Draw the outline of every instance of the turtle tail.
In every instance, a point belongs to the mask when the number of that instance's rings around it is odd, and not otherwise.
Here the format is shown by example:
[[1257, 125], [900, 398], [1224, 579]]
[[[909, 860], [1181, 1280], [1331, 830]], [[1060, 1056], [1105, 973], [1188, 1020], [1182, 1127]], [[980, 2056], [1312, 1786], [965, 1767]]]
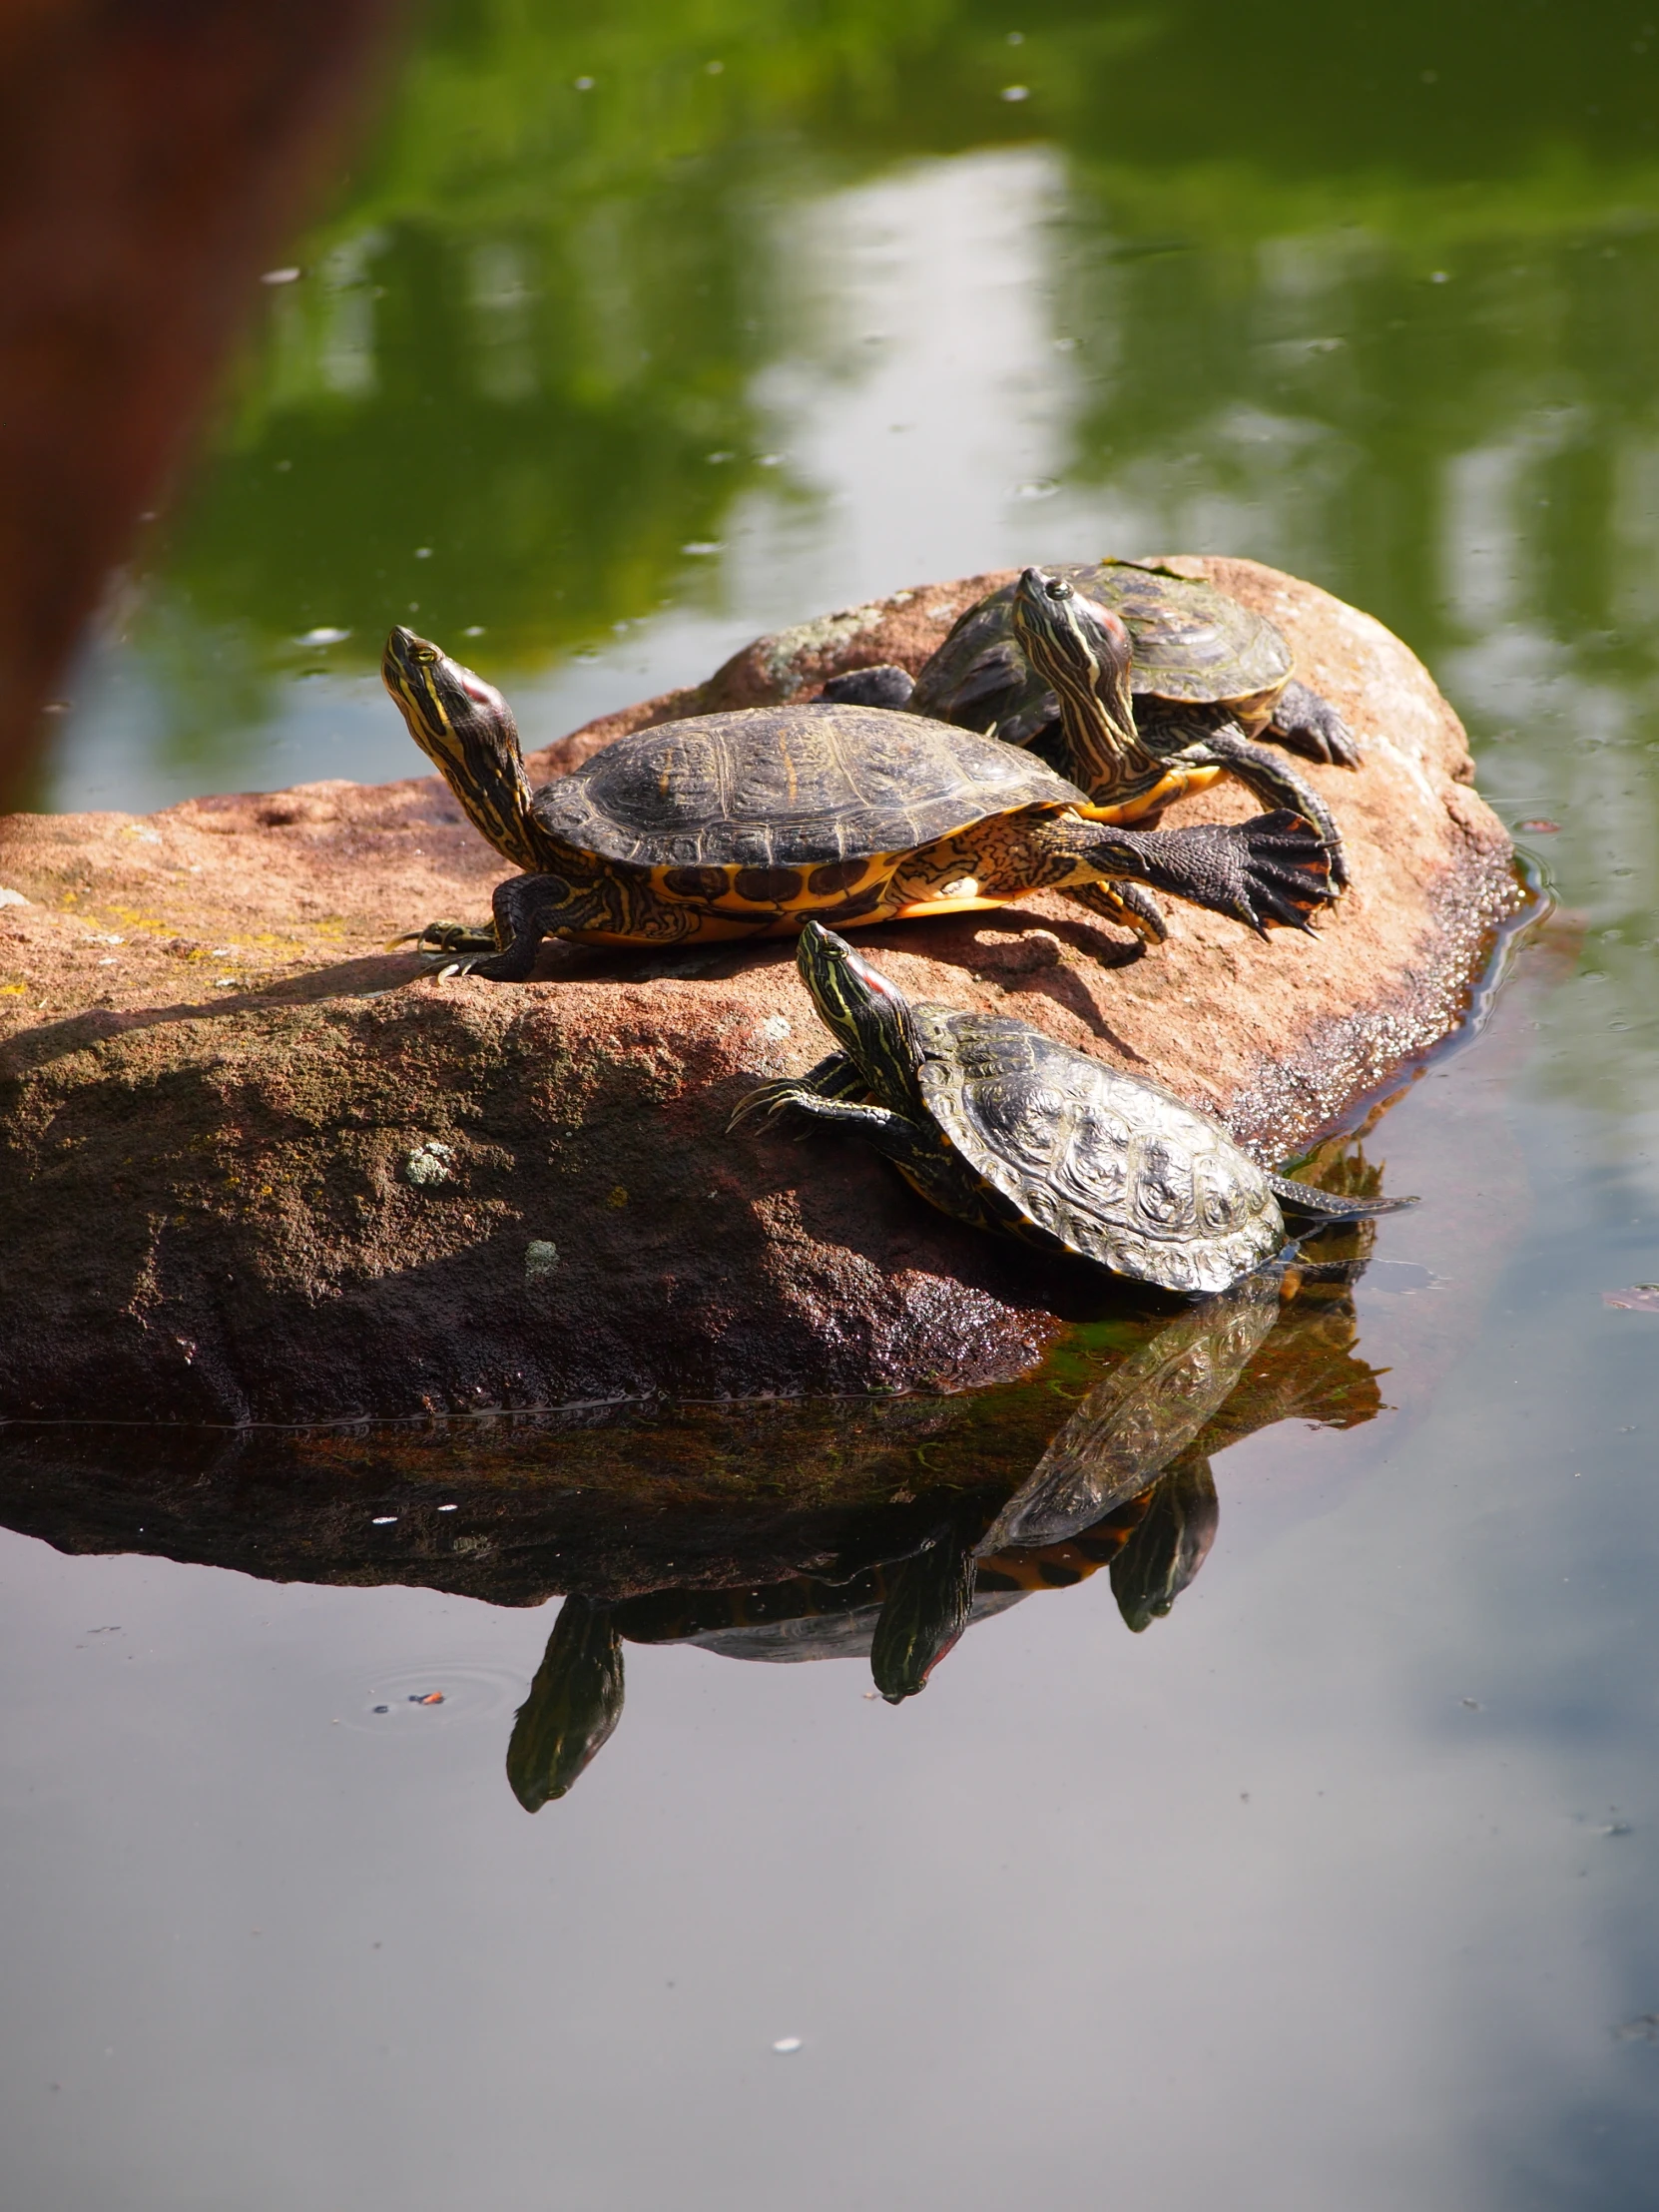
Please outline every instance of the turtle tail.
[[1268, 1179], [1292, 1230], [1300, 1234], [1408, 1209], [1420, 1202], [1415, 1198], [1355, 1197], [1331, 1193], [1291, 1178], [1271, 1174]]

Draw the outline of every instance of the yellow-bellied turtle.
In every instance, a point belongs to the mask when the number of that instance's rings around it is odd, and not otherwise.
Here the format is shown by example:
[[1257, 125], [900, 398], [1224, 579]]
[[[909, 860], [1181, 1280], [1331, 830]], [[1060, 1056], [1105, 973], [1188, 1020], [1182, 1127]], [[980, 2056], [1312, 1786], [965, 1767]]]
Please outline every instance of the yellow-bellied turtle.
[[[913, 682], [896, 666], [853, 672], [827, 685], [825, 697], [874, 703], [968, 726], [1035, 752], [1103, 804], [1126, 803], [1146, 814], [1229, 773], [1271, 805], [1300, 813], [1320, 830], [1331, 853], [1334, 881], [1347, 882], [1340, 834], [1325, 803], [1290, 763], [1254, 740], [1266, 736], [1320, 761], [1350, 769], [1360, 766], [1360, 753], [1337, 708], [1294, 677], [1291, 647], [1275, 625], [1206, 581], [1158, 565], [1110, 558], [1098, 563], [1031, 569], [964, 612]], [[1022, 613], [1037, 590], [1061, 601], [1075, 594], [1080, 624], [1101, 609], [1126, 623], [1133, 644], [1127, 733], [1096, 731], [1093, 718], [1065, 713], [1066, 693], [1030, 655]]]
[[[1289, 813], [1162, 833], [1120, 829], [1117, 807], [1096, 805], [1034, 757], [967, 730], [912, 715], [828, 702], [755, 709], [666, 723], [615, 741], [566, 778], [531, 793], [512, 715], [496, 690], [401, 627], [387, 640], [382, 675], [409, 728], [487, 840], [526, 871], [496, 888], [492, 932], [439, 923], [420, 934], [433, 948], [473, 955], [472, 971], [494, 980], [523, 980], [547, 933], [603, 944], [665, 945], [792, 932], [815, 913], [848, 926], [1004, 904], [1039, 888], [1077, 886], [1078, 895], [1148, 937], [1163, 933], [1155, 909], [1109, 887], [1117, 881], [1162, 889], [1263, 930], [1271, 920], [1306, 927], [1308, 910], [1332, 894], [1320, 840]], [[1128, 635], [1120, 624], [1090, 637], [1121, 673], [1128, 663]], [[1059, 680], [1077, 652], [1068, 629], [1054, 625]]]
[[1398, 1209], [1414, 1200], [1343, 1199], [1264, 1170], [1213, 1120], [1153, 1083], [1100, 1062], [1011, 1017], [910, 1002], [834, 933], [811, 920], [800, 935], [798, 970], [840, 1049], [801, 1077], [768, 1082], [741, 1101], [732, 1123], [792, 1108], [861, 1133], [931, 1203], [956, 1218], [1094, 1261], [1129, 1277], [1190, 1295], [1223, 1291], [1276, 1255], [1291, 1234]]

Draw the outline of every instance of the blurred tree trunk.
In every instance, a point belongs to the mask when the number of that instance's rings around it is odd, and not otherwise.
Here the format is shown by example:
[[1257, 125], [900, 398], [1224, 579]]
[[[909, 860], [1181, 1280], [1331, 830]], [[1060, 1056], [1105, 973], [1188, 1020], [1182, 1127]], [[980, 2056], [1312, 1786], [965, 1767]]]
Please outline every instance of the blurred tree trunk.
[[259, 279], [325, 189], [405, 11], [405, 0], [0, 0], [0, 796], [15, 789], [43, 734], [42, 710], [144, 511], [158, 503], [212, 396], [220, 370], [262, 296]]

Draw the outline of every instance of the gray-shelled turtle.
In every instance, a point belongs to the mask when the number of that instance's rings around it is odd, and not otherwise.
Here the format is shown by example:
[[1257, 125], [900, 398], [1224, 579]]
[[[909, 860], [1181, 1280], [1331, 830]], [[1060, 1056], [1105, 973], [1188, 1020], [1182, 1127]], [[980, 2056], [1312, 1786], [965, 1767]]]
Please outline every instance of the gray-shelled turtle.
[[894, 1163], [912, 1186], [948, 1215], [1096, 1262], [1135, 1279], [1188, 1295], [1224, 1291], [1278, 1253], [1292, 1234], [1395, 1210], [1413, 1200], [1341, 1199], [1262, 1169], [1212, 1117], [1195, 1111], [1161, 1086], [1104, 1064], [1011, 1017], [910, 1002], [833, 932], [809, 920], [797, 951], [800, 974], [839, 1048], [803, 1076], [769, 1082], [741, 1101], [732, 1123], [793, 1109], [855, 1130]]

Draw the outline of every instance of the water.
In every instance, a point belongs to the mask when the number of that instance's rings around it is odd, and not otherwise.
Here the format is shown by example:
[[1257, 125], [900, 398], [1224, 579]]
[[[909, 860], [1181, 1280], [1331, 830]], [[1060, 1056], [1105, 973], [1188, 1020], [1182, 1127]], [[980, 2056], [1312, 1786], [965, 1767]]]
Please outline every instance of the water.
[[[3, 1534], [5, 2198], [33, 2212], [530, 2207], [979, 2205], [1625, 2207], [1659, 2201], [1659, 1982], [1654, 1316], [1601, 1297], [1658, 1278], [1654, 989], [1659, 569], [1659, 26], [1639, 8], [1411, 10], [1332, 20], [1297, 8], [881, 12], [727, 0], [716, 9], [618, 8], [586, 28], [503, 7], [440, 8], [414, 50], [378, 141], [271, 304], [199, 471], [154, 534], [72, 682], [43, 803], [152, 807], [197, 790], [407, 774], [418, 765], [372, 674], [378, 635], [397, 618], [466, 650], [518, 705], [527, 743], [708, 669], [754, 632], [898, 586], [1020, 560], [1163, 548], [1257, 554], [1371, 607], [1419, 650], [1472, 727], [1485, 794], [1549, 870], [1560, 905], [1520, 950], [1482, 1037], [1429, 1069], [1365, 1140], [1421, 1210], [1380, 1226], [1373, 1262], [1259, 1426], [1209, 1454], [1221, 1508], [1213, 1548], [1168, 1617], [1129, 1637], [1105, 1566], [973, 1625], [919, 1698], [889, 1709], [859, 1658], [770, 1667], [684, 1644], [628, 1640], [622, 1721], [570, 1793], [526, 1817], [504, 1763], [556, 1615], [554, 1551], [600, 1540], [557, 1510], [506, 1570], [480, 1444], [391, 1496], [333, 1460], [158, 1468], [136, 1434], [87, 1441], [79, 1471], [14, 1432]], [[1151, 1325], [1077, 1341], [1069, 1368], [937, 1432], [1002, 1488]], [[920, 1542], [920, 1507], [860, 1498], [815, 1544]], [[706, 1495], [639, 1553], [718, 1554]], [[615, 1432], [637, 1503], [663, 1445]], [[893, 1469], [937, 1455], [894, 1415]], [[585, 1431], [582, 1481], [613, 1446]]]

